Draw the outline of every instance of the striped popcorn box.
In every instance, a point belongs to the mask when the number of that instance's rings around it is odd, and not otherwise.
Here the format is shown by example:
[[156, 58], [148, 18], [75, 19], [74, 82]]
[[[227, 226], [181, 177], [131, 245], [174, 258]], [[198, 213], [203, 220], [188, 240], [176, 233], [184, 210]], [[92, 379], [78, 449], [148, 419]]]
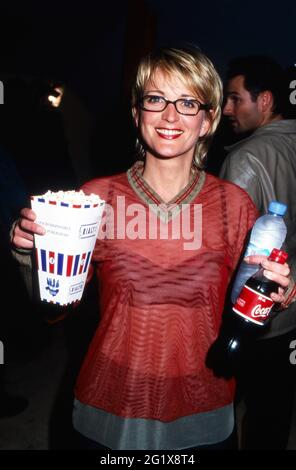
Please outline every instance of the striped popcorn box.
[[81, 191], [64, 191], [54, 192], [48, 191], [45, 195], [31, 196], [31, 206], [37, 216], [36, 222], [46, 229], [46, 235], [35, 235], [35, 247], [40, 296], [40, 300], [61, 305], [66, 305], [81, 300], [90, 263], [105, 204], [98, 196], [93, 194], [88, 196]]

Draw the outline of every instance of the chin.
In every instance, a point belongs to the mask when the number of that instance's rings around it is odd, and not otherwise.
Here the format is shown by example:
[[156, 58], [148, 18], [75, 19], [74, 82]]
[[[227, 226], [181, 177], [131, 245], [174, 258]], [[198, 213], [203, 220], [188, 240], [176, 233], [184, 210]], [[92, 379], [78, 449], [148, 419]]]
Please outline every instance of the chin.
[[236, 123], [232, 125], [232, 131], [237, 134], [239, 134], [243, 133], [248, 132], [248, 130], [244, 128], [237, 123]]
[[175, 152], [163, 151], [155, 149], [151, 152], [156, 158], [163, 159], [163, 160], [170, 159], [178, 157], [179, 154]]
[[232, 122], [231, 124], [231, 128], [234, 133], [238, 133], [243, 132], [241, 128], [237, 122]]
[[154, 154], [155, 157], [162, 160], [168, 160], [173, 159], [178, 157], [178, 155], [172, 155], [158, 154]]

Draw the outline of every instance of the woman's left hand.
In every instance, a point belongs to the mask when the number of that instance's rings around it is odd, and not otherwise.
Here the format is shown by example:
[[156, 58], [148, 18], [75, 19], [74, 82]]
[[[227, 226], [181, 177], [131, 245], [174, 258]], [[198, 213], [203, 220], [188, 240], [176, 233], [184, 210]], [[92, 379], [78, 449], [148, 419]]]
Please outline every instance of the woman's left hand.
[[287, 263], [283, 264], [278, 263], [273, 261], [269, 261], [266, 256], [253, 255], [244, 258], [244, 261], [250, 264], [260, 264], [264, 269], [264, 275], [269, 279], [279, 284], [278, 292], [271, 293], [271, 297], [273, 301], [277, 303], [281, 303], [285, 301], [284, 293], [290, 285], [291, 283], [294, 284], [294, 281], [290, 275], [290, 269]]

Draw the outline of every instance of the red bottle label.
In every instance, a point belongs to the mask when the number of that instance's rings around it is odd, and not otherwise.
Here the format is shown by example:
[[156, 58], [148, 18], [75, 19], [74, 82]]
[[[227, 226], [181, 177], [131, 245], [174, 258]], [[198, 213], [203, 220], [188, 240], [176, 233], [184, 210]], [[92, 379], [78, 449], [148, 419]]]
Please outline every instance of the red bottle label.
[[242, 290], [233, 307], [233, 311], [247, 319], [259, 325], [263, 325], [267, 319], [269, 315], [270, 311], [274, 304], [273, 300], [271, 298], [259, 293], [246, 285]]

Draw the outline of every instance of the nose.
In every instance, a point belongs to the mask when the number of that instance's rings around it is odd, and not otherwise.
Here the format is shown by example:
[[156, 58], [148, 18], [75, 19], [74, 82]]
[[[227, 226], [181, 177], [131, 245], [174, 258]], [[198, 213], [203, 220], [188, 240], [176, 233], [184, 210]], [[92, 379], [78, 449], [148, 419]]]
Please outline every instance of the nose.
[[165, 109], [162, 114], [163, 119], [169, 122], [174, 122], [178, 120], [179, 120], [179, 114], [176, 109], [174, 104], [173, 103], [169, 103]]
[[227, 99], [223, 109], [223, 113], [226, 117], [227, 116], [233, 115], [233, 106], [230, 100], [228, 99]]

